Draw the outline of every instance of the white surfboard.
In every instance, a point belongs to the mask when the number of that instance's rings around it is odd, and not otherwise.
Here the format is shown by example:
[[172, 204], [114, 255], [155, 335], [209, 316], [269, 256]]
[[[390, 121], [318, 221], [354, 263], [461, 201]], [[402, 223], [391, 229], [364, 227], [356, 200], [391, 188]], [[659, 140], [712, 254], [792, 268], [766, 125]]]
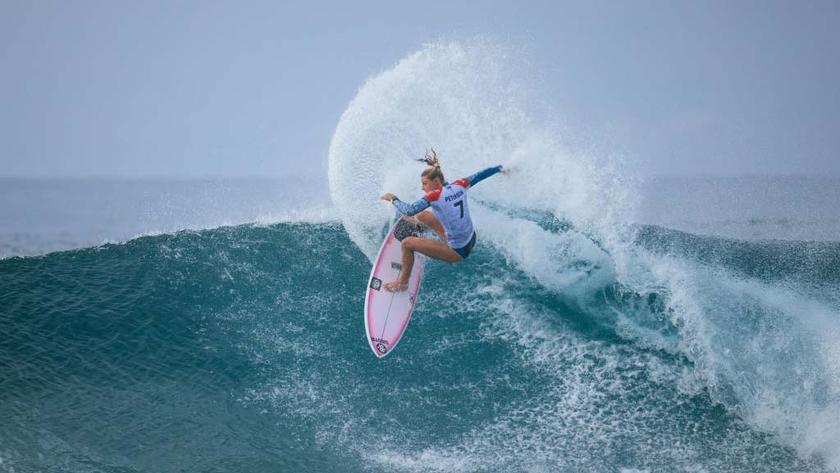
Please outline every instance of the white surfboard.
[[415, 251], [415, 259], [407, 290], [393, 293], [384, 288], [384, 284], [398, 279], [402, 266], [402, 250], [401, 243], [395, 237], [394, 231], [397, 223], [390, 230], [377, 255], [368, 283], [365, 302], [365, 326], [369, 344], [375, 355], [380, 358], [384, 357], [397, 345], [409, 322], [422, 281], [426, 256]]

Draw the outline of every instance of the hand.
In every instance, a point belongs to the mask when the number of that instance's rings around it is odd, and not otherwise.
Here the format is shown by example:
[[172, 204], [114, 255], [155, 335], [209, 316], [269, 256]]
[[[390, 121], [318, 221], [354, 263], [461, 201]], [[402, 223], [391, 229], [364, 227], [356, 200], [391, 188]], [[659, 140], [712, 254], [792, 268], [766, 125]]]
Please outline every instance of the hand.
[[386, 193], [380, 197], [381, 199], [386, 201], [391, 202], [396, 198], [396, 196], [390, 193]]

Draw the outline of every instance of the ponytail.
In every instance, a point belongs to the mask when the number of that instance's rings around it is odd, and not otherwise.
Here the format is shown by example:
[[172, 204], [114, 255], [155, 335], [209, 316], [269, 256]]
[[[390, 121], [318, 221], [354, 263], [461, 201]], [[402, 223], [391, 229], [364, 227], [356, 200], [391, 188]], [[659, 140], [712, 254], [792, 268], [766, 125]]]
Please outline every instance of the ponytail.
[[429, 167], [422, 172], [421, 176], [431, 180], [435, 179], [439, 179], [441, 183], [446, 182], [442, 171], [434, 148], [432, 148], [430, 154], [427, 150], [423, 158], [418, 158], [417, 161], [426, 163]]

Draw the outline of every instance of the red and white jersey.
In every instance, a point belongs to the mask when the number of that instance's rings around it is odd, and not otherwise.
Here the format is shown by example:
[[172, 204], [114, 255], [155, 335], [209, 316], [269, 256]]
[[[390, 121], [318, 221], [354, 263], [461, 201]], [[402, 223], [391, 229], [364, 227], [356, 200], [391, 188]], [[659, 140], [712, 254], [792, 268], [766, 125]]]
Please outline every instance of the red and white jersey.
[[461, 248], [467, 245], [470, 241], [474, 232], [474, 228], [470, 217], [467, 198], [468, 179], [459, 179], [425, 195], [425, 199], [429, 202], [435, 215], [445, 229], [448, 245], [452, 248]]

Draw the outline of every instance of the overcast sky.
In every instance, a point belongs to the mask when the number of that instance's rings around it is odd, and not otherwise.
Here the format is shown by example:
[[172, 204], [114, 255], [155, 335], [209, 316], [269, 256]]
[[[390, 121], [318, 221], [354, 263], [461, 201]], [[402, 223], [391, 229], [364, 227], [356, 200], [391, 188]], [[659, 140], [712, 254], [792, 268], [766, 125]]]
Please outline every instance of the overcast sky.
[[379, 2], [37, 1], [0, 0], [0, 176], [47, 177], [118, 176], [122, 177], [281, 176], [300, 171], [313, 176], [325, 175], [329, 142], [340, 115], [366, 79], [437, 39], [466, 40], [480, 35], [529, 51], [530, 63], [547, 102], [567, 124], [608, 143], [611, 149], [637, 158], [649, 174], [840, 174], [840, 1], [601, 2], [518, 2], [386, 1]]

